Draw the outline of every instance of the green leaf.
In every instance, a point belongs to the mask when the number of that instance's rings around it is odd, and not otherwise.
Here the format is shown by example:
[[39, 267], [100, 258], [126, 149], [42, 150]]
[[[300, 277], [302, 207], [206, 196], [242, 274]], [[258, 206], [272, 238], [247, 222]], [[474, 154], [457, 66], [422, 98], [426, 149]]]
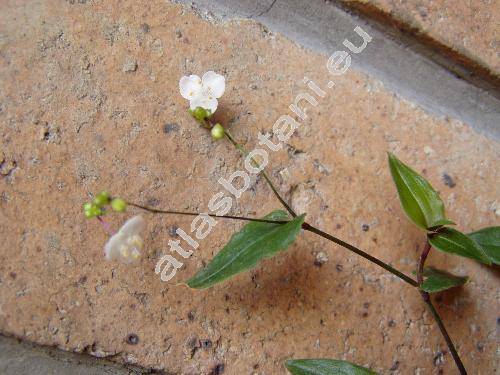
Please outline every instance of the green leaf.
[[306, 214], [296, 217], [292, 221], [284, 211], [278, 210], [267, 215], [262, 219], [277, 221], [290, 221], [285, 224], [277, 224], [261, 222], [251, 222], [244, 226], [241, 231], [233, 235], [228, 243], [212, 260], [205, 268], [200, 271], [193, 277], [187, 281], [187, 285], [192, 288], [200, 289], [207, 288], [217, 283], [224, 281], [232, 276], [249, 269], [253, 267], [262, 259], [274, 256], [278, 252], [287, 248], [296, 238], [299, 233]]
[[396, 158], [393, 154], [389, 153], [389, 164], [392, 176], [397, 188], [401, 204], [408, 217], [418, 226], [424, 229], [435, 229], [446, 224], [454, 224], [445, 217], [444, 203], [429, 182], [409, 167]]
[[453, 275], [445, 271], [439, 270], [432, 267], [426, 267], [424, 270], [423, 275], [425, 279], [420, 288], [421, 289], [429, 293], [434, 293], [442, 291], [465, 284], [469, 279], [468, 277], [461, 277]]
[[465, 234], [452, 228], [443, 228], [436, 233], [432, 233], [428, 235], [430, 244], [435, 248], [441, 251], [458, 255], [474, 259], [486, 264], [490, 265], [491, 263], [490, 259], [481, 247], [473, 240]]
[[288, 360], [284, 363], [287, 369], [292, 375], [377, 375], [377, 373], [372, 371], [371, 370], [351, 363], [346, 361], [326, 359], [301, 359], [297, 360]]
[[442, 227], [446, 225], [454, 225], [456, 224], [452, 221], [448, 219], [444, 219], [442, 220], [438, 220], [433, 227], [427, 228], [432, 231], [436, 231], [440, 229]]
[[498, 265], [500, 264], [500, 227], [498, 226], [496, 227], [490, 227], [484, 228], [480, 230], [469, 234], [469, 235], [483, 250], [492, 262]]

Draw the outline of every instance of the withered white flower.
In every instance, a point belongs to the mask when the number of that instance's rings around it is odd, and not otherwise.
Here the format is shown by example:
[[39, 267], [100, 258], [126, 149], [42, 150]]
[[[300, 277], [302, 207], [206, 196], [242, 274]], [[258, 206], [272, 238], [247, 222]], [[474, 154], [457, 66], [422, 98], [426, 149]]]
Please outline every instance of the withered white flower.
[[212, 71], [209, 71], [204, 74], [202, 78], [196, 75], [184, 76], [180, 79], [179, 86], [181, 95], [186, 99], [190, 101], [190, 107], [193, 111], [196, 107], [201, 107], [214, 113], [218, 105], [218, 99], [224, 94], [225, 88], [225, 77]]
[[139, 215], [133, 217], [126, 221], [119, 231], [110, 238], [104, 247], [106, 260], [114, 260], [118, 259], [124, 263], [132, 263], [140, 258], [142, 247], [143, 249], [143, 241], [141, 234], [144, 230], [146, 225], [145, 220]]

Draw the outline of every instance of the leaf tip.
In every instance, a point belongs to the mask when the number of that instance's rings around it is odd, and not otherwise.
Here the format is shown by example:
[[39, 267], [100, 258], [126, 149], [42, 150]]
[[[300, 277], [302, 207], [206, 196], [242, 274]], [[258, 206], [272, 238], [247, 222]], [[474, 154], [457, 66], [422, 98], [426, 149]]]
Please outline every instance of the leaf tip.
[[193, 289], [203, 289], [203, 287], [200, 287], [200, 286], [197, 280], [196, 275], [187, 280], [182, 284], [184, 284], [190, 288]]
[[287, 359], [289, 360], [285, 360], [284, 365], [287, 370], [293, 374], [296, 369], [296, 361], [298, 360], [291, 359]]

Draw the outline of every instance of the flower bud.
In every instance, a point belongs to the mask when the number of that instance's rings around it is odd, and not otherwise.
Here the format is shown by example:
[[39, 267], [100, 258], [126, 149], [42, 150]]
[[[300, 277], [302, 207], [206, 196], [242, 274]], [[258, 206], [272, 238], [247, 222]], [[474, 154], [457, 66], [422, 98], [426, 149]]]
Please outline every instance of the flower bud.
[[84, 209], [84, 213], [87, 219], [88, 218], [92, 218], [103, 215], [103, 213], [104, 213], [102, 209], [96, 205], [91, 203], [85, 203], [83, 207]]
[[193, 117], [199, 121], [204, 121], [205, 119], [210, 117], [212, 113], [211, 112], [210, 110], [200, 107], [198, 107], [193, 110], [189, 110], [189, 111]]
[[102, 191], [94, 198], [93, 202], [96, 206], [101, 207], [105, 205], [109, 204], [110, 199], [110, 195], [108, 192], [104, 191]]
[[119, 212], [123, 212], [126, 210], [127, 206], [127, 204], [123, 199], [119, 198], [116, 198], [111, 201], [111, 206], [114, 211]]
[[211, 134], [214, 140], [218, 140], [223, 138], [225, 133], [224, 130], [224, 128], [220, 125], [222, 124], [217, 123], [217, 124], [213, 126], [211, 130]]

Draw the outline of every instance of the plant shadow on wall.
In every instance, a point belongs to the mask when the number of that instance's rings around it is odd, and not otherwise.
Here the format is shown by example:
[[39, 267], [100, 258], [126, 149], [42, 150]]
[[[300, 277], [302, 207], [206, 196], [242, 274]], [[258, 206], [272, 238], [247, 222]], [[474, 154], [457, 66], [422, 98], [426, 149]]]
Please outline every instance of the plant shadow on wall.
[[496, 279], [500, 279], [500, 266], [496, 264], [494, 264], [489, 268], [491, 269], [487, 269], [486, 272], [493, 275]]
[[[259, 268], [250, 271], [250, 278], [236, 278], [237, 282], [232, 283], [233, 288], [224, 290], [228, 293], [242, 293], [246, 297], [239, 300], [238, 307], [244, 307], [249, 312], [261, 314], [271, 308], [276, 309], [279, 314], [295, 309], [299, 303], [303, 309], [312, 311], [315, 304], [326, 303], [330, 297], [323, 292], [327, 289], [327, 281], [321, 278], [304, 264], [304, 260], [300, 255], [308, 252], [307, 240], [302, 238], [289, 248], [282, 256], [264, 260], [259, 264]], [[334, 279], [332, 288], [336, 287]]]
[[[165, 281], [171, 280], [220, 220], [239, 220], [247, 223], [230, 237], [227, 243], [206, 265], [187, 281], [186, 285], [193, 289], [210, 288], [260, 264], [267, 272], [264, 286], [252, 296], [258, 300], [265, 298], [273, 307], [284, 308], [286, 298], [297, 300], [294, 283], [283, 282], [295, 269], [297, 282], [310, 288], [311, 276], [302, 274], [303, 259], [296, 255], [302, 251], [310, 251], [308, 240], [311, 236], [330, 241], [368, 260], [415, 290], [435, 321], [461, 374], [467, 374], [465, 367], [438, 311], [430, 295], [465, 285], [469, 280], [467, 276], [454, 274], [425, 264], [432, 248], [449, 256], [459, 256], [488, 265], [500, 264], [500, 226], [484, 228], [471, 233], [465, 233], [455, 228], [455, 223], [446, 216], [444, 204], [437, 192], [427, 180], [392, 154], [388, 154], [389, 167], [402, 208], [409, 220], [421, 230], [423, 245], [419, 247], [419, 254], [414, 275], [405, 274], [386, 262], [322, 229], [308, 223], [306, 215], [296, 213], [281, 194], [266, 171], [270, 153], [280, 150], [299, 125], [291, 116], [283, 115], [273, 124], [273, 134], [258, 134], [259, 146], [249, 152], [226, 127], [214, 121], [212, 116], [225, 89], [225, 78], [213, 72], [208, 72], [201, 78], [194, 75], [180, 79], [181, 95], [190, 101], [190, 113], [200, 126], [210, 132], [214, 140], [226, 140], [243, 156], [245, 170], [237, 171], [226, 178], [220, 178], [221, 191], [215, 193], [208, 203], [209, 212], [199, 213], [154, 208], [128, 201], [105, 192], [98, 193], [93, 201], [84, 205], [85, 217], [96, 218], [111, 236], [104, 249], [106, 259], [132, 263], [140, 258], [144, 245], [142, 233], [145, 229], [145, 219], [139, 215], [130, 218], [117, 232], [113, 232], [104, 217], [109, 212], [124, 212], [131, 208], [158, 215], [180, 215], [193, 217], [190, 228], [177, 228], [176, 232], [180, 239], [169, 241], [170, 253], [163, 256], [155, 267], [155, 272]], [[250, 186], [250, 175], [259, 175], [269, 186], [276, 200], [284, 208], [275, 210], [260, 218], [254, 218], [230, 215], [234, 203]], [[342, 360], [321, 359], [290, 359], [283, 364], [293, 375], [374, 374], [372, 370]], [[267, 258], [279, 256], [296, 242], [300, 232], [304, 241], [299, 241], [291, 256], [282, 265]], [[241, 285], [240, 279], [236, 279], [232, 286], [239, 282], [237, 290], [255, 288], [255, 279], [250, 283]], [[328, 283], [323, 295], [333, 294], [334, 283]], [[318, 280], [313, 277], [316, 288], [323, 286]], [[260, 306], [254, 301], [248, 301], [249, 306]], [[280, 265], [280, 273], [271, 272]], [[265, 274], [256, 270], [254, 275]]]

